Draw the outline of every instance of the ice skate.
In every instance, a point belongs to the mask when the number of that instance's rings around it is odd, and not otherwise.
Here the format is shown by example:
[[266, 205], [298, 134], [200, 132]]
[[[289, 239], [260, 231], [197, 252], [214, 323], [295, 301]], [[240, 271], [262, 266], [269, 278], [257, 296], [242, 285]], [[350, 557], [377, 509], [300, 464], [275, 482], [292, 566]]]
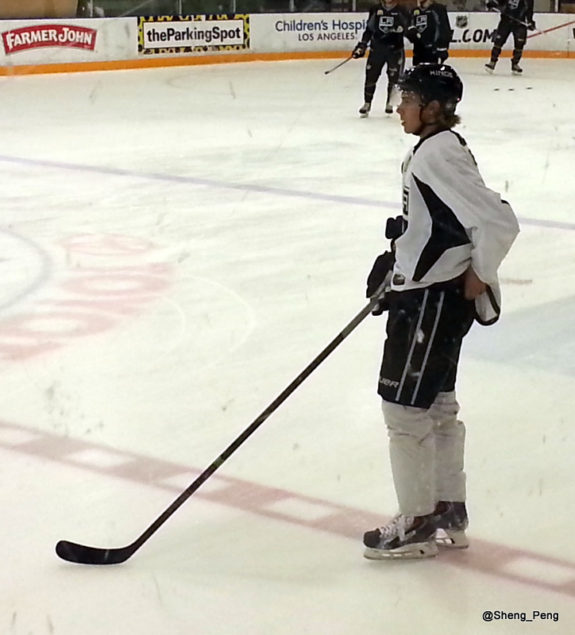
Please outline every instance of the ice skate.
[[361, 108], [359, 109], [359, 113], [362, 118], [364, 118], [368, 116], [371, 109], [371, 103], [369, 102], [365, 102]]
[[435, 542], [435, 527], [433, 515], [415, 517], [400, 515], [395, 516], [386, 526], [369, 531], [364, 534], [363, 542], [365, 546], [364, 557], [368, 559], [378, 560], [395, 559], [416, 559], [437, 556], [438, 548]]
[[523, 73], [523, 69], [520, 67], [518, 63], [512, 63], [511, 70], [513, 75], [520, 75]]
[[487, 63], [486, 63], [484, 67], [487, 72], [491, 74], [494, 72], [496, 63], [497, 62], [491, 61]]
[[435, 540], [438, 545], [448, 548], [467, 548], [469, 544], [465, 531], [468, 525], [468, 518], [465, 503], [461, 502], [453, 502], [439, 501], [434, 511], [434, 520], [437, 531]]
[[392, 114], [393, 112], [393, 108], [392, 104], [388, 101], [386, 104], [385, 109], [385, 113], [388, 114]]

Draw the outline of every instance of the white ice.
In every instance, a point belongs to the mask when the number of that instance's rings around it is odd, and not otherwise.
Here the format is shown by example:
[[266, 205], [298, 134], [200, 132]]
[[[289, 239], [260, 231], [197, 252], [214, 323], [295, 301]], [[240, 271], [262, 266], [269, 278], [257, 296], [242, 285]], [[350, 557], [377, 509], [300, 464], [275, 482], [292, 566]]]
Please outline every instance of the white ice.
[[[104, 567], [73, 565], [58, 559], [53, 548], [60, 538], [105, 548], [129, 545], [276, 397], [364, 306], [365, 279], [375, 256], [385, 250], [384, 219], [399, 212], [401, 158], [415, 139], [404, 135], [396, 115], [385, 116], [382, 78], [370, 119], [358, 119], [365, 62], [353, 62], [326, 76], [334, 61], [258, 63], [84, 74], [4, 77], [0, 84], [0, 198], [2, 210], [0, 301], [2, 546], [0, 632], [8, 634], [99, 635], [364, 635], [428, 633], [571, 633], [575, 622], [575, 549], [573, 545], [575, 360], [574, 60], [524, 60], [524, 77], [510, 77], [508, 60], [502, 60], [492, 77], [483, 73], [483, 59], [453, 59], [465, 83], [460, 133], [469, 141], [488, 186], [505, 194], [521, 219], [522, 233], [502, 268], [504, 316], [494, 328], [475, 327], [464, 345], [458, 393], [468, 431], [467, 462], [471, 549], [420, 562], [373, 563], [362, 559], [361, 535], [396, 512], [384, 427], [375, 390], [386, 318], [368, 317], [171, 518], [123, 565]], [[558, 613], [525, 625], [519, 616], [483, 623], [483, 611]]]

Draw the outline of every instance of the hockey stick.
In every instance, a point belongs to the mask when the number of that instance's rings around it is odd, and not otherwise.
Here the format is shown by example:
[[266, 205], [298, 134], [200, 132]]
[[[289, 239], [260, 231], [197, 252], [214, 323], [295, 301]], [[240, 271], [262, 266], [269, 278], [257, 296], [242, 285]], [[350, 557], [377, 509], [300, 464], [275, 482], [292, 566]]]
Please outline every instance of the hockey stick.
[[524, 26], [528, 29], [529, 23], [526, 22], [507, 14], [503, 13], [501, 13], [501, 17], [505, 17], [518, 24]]
[[296, 389], [368, 315], [384, 295], [385, 282], [377, 290], [368, 303], [316, 357], [236, 439], [196, 478], [194, 482], [177, 497], [174, 501], [134, 542], [124, 547], [110, 549], [87, 546], [67, 541], [59, 541], [56, 546], [56, 552], [59, 557], [70, 562], [95, 565], [116, 564], [122, 563], [132, 556], [175, 512], [266, 420]]
[[575, 20], [570, 20], [568, 22], [548, 28], [542, 31], [538, 29], [533, 33], [527, 36], [528, 39], [539, 35], [543, 35], [548, 33], [572, 25], [570, 24], [575, 24]]
[[[500, 9], [495, 8], [493, 9], [501, 15], [501, 16], [513, 21], [518, 24], [526, 27], [527, 28], [529, 27], [529, 23], [523, 21], [508, 14], [502, 12]], [[542, 34], [540, 33], [542, 32], [537, 29], [533, 30], [538, 34]]]
[[328, 70], [324, 71], [324, 74], [329, 74], [336, 70], [348, 62], [352, 59], [353, 59], [353, 55], [350, 55], [350, 56], [332, 68]]

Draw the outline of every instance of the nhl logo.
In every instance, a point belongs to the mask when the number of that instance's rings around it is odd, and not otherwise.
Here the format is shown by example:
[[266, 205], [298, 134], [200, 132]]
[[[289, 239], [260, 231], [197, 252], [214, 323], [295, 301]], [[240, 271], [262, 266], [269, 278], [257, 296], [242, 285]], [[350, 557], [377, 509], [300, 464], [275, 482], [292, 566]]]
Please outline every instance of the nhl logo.
[[456, 26], [459, 28], [466, 28], [468, 25], [468, 16], [464, 15], [460, 15], [456, 16]]

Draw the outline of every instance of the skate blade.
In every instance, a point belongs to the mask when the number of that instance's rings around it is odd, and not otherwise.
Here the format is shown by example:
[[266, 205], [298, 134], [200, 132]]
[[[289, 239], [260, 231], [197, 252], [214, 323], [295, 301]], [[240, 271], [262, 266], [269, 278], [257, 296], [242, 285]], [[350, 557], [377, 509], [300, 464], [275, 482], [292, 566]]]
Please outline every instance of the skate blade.
[[469, 548], [469, 543], [464, 530], [459, 531], [438, 529], [435, 540], [436, 544], [444, 548], [459, 549]]
[[434, 541], [430, 542], [416, 543], [404, 546], [394, 550], [387, 550], [367, 547], [364, 551], [364, 558], [371, 560], [391, 560], [420, 559], [438, 556], [438, 548]]
[[488, 74], [492, 74], [494, 73], [494, 69], [488, 68], [490, 67], [485, 66], [484, 68], [485, 70]]
[[369, 113], [360, 113], [360, 118], [367, 118], [369, 115]]

